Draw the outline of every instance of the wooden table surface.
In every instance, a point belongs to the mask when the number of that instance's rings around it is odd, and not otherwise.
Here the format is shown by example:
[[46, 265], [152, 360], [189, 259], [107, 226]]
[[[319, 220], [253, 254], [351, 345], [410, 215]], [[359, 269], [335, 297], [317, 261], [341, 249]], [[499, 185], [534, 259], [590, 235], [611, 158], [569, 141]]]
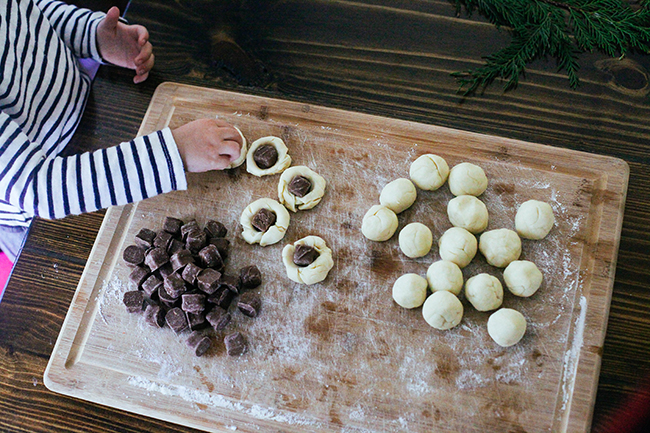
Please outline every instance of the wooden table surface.
[[[565, 76], [556, 72], [554, 62], [536, 62], [516, 91], [503, 94], [498, 83], [477, 97], [461, 98], [449, 73], [481, 65], [481, 56], [488, 55], [508, 41], [507, 35], [477, 18], [456, 18], [448, 1], [389, 2], [385, 0], [319, 1], [222, 2], [206, 0], [133, 0], [126, 17], [149, 28], [156, 55], [156, 67], [146, 84], [132, 85], [130, 72], [108, 67], [101, 67], [82, 121], [67, 153], [74, 153], [113, 145], [135, 136], [155, 88], [162, 82], [171, 81], [293, 100], [546, 144], [622, 158], [630, 165], [630, 178], [615, 281], [591, 431], [601, 433], [650, 373], [650, 144], [649, 57], [640, 56], [614, 61], [593, 53], [581, 57], [581, 88], [570, 90]], [[104, 215], [100, 212], [54, 221], [36, 220], [0, 304], [0, 432], [184, 432], [190, 429], [51, 393], [43, 384], [43, 373]]]

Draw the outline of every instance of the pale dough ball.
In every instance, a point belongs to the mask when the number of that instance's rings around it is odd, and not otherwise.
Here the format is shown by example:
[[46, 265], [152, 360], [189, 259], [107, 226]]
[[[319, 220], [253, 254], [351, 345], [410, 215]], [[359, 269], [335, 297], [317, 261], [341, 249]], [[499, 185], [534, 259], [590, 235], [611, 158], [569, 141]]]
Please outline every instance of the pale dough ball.
[[465, 285], [465, 296], [470, 303], [479, 311], [488, 311], [496, 309], [500, 307], [503, 301], [503, 288], [498, 278], [488, 274], [482, 273], [468, 279]]
[[[297, 241], [293, 244], [289, 244], [284, 247], [282, 251], [282, 259], [286, 269], [288, 277], [295, 282], [303, 284], [310, 285], [323, 281], [327, 276], [334, 264], [331, 250], [323, 239], [317, 236], [307, 236]], [[304, 267], [300, 267], [294, 263], [294, 254], [297, 245], [304, 245], [312, 247], [320, 254], [310, 265]]]
[[489, 264], [496, 267], [503, 268], [507, 266], [513, 261], [518, 259], [521, 253], [522, 248], [521, 241], [516, 232], [508, 229], [496, 229], [484, 233], [480, 236], [479, 243], [479, 249], [484, 256]]
[[486, 190], [488, 183], [485, 173], [481, 167], [467, 162], [456, 165], [452, 168], [449, 175], [449, 188], [454, 196], [467, 195], [479, 196]]
[[463, 314], [463, 306], [459, 299], [452, 293], [448, 291], [438, 291], [429, 296], [424, 303], [422, 313], [425, 320], [430, 326], [440, 330], [446, 330], [457, 326], [461, 321]]
[[391, 238], [398, 226], [398, 219], [395, 212], [382, 205], [373, 205], [366, 213], [363, 218], [361, 230], [363, 235], [368, 239], [374, 241], [385, 241]]
[[416, 274], [409, 273], [401, 276], [396, 280], [393, 286], [392, 293], [393, 298], [397, 304], [404, 308], [410, 309], [419, 307], [423, 304], [426, 298], [427, 290], [427, 283], [426, 279]]
[[472, 195], [460, 195], [450, 200], [447, 206], [447, 211], [449, 219], [453, 226], [463, 228], [474, 234], [480, 233], [487, 228], [489, 216], [486, 205], [479, 199]]
[[432, 246], [433, 240], [431, 231], [428, 227], [421, 223], [415, 222], [407, 225], [399, 232], [399, 244], [400, 248], [405, 255], [410, 258], [415, 258], [422, 257], [428, 254]]
[[[283, 238], [290, 223], [290, 216], [285, 207], [275, 200], [268, 198], [261, 198], [248, 205], [244, 210], [240, 218], [240, 223], [243, 229], [242, 236], [247, 243], [252, 244], [258, 243], [262, 246], [274, 244]], [[274, 225], [270, 227], [264, 232], [258, 231], [252, 224], [253, 216], [264, 207], [276, 214], [276, 220]]]
[[449, 175], [449, 168], [447, 162], [440, 156], [432, 154], [424, 154], [418, 158], [411, 164], [409, 172], [410, 177], [414, 184], [421, 189], [433, 191], [439, 189], [446, 181]]
[[459, 295], [463, 286], [463, 275], [461, 270], [458, 265], [450, 261], [440, 260], [429, 266], [426, 276], [430, 290], [433, 292], [442, 291], [449, 291], [455, 295]]
[[520, 205], [515, 216], [515, 227], [520, 236], [527, 239], [539, 240], [544, 238], [550, 231], [554, 224], [555, 220], [552, 208], [548, 203], [535, 200], [529, 200]]
[[487, 325], [488, 334], [497, 344], [503, 347], [509, 347], [519, 342], [525, 333], [527, 324], [524, 316], [519, 312], [515, 310], [507, 308], [503, 308], [491, 314], [488, 320]]
[[242, 165], [246, 160], [247, 152], [247, 141], [240, 129], [238, 127], [234, 126], [234, 127], [239, 133], [242, 139], [243, 143], [241, 148], [241, 152], [239, 157], [228, 166], [229, 169], [238, 167]]
[[409, 179], [403, 178], [399, 178], [385, 185], [380, 195], [380, 204], [390, 209], [398, 214], [409, 208], [415, 201], [417, 197], [417, 192], [415, 187]]
[[[269, 136], [267, 137], [263, 137], [253, 142], [248, 150], [246, 158], [247, 170], [250, 173], [258, 177], [280, 173], [290, 166], [292, 160], [288, 152], [288, 148], [280, 137]], [[277, 160], [274, 165], [266, 169], [263, 169], [258, 166], [254, 159], [255, 151], [261, 146], [267, 144], [273, 146], [276, 150], [278, 154]]]
[[540, 287], [543, 279], [543, 275], [536, 265], [532, 262], [523, 260], [520, 261], [516, 260], [510, 263], [503, 272], [503, 275], [506, 286], [511, 293], [517, 296], [526, 297], [532, 296]]
[[[325, 192], [326, 182], [324, 178], [306, 166], [296, 166], [286, 169], [281, 175], [278, 186], [278, 191], [279, 201], [283, 204], [290, 210], [294, 212], [297, 210], [307, 210], [316, 206], [321, 200]], [[297, 176], [301, 176], [307, 178], [311, 183], [311, 188], [307, 194], [302, 197], [295, 196], [289, 189], [290, 182]]]
[[477, 251], [477, 241], [475, 236], [465, 229], [457, 227], [452, 227], [445, 232], [439, 240], [439, 253], [442, 259], [453, 262], [462, 268], [468, 265], [474, 257]]

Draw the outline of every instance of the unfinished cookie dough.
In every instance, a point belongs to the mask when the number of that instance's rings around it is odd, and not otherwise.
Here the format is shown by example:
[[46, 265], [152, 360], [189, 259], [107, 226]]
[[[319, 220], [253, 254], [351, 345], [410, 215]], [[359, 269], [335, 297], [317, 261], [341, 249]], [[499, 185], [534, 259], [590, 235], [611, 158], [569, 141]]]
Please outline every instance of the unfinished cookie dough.
[[433, 154], [424, 154], [415, 160], [410, 167], [409, 174], [412, 181], [420, 189], [433, 191], [441, 187], [446, 181], [449, 175], [449, 168], [447, 162], [440, 156]]
[[448, 291], [438, 291], [429, 296], [424, 303], [422, 310], [423, 317], [428, 324], [436, 329], [443, 330], [451, 329], [459, 324], [463, 315], [463, 307], [461, 302], [455, 295]]
[[393, 298], [397, 304], [404, 308], [410, 309], [419, 307], [423, 304], [426, 298], [427, 290], [427, 280], [419, 275], [410, 273], [398, 277], [393, 286], [392, 293]]
[[431, 248], [433, 241], [431, 230], [428, 227], [421, 223], [415, 222], [407, 225], [399, 232], [399, 244], [400, 248], [405, 255], [410, 258], [415, 258], [422, 257], [428, 254]]
[[[332, 252], [323, 239], [313, 235], [302, 238], [293, 244], [289, 244], [284, 247], [282, 253], [282, 259], [286, 269], [287, 275], [292, 281], [303, 284], [310, 285], [323, 281], [327, 276], [333, 265]], [[317, 254], [311, 254], [313, 261], [307, 265], [303, 266], [296, 264], [295, 257], [296, 250], [301, 247], [307, 247], [306, 249], [311, 251], [315, 250]]]
[[321, 200], [325, 192], [326, 182], [324, 178], [306, 166], [294, 166], [285, 170], [280, 177], [278, 188], [278, 193], [279, 201], [283, 204], [290, 210], [294, 212], [298, 210], [307, 210], [316, 206]]
[[235, 168], [240, 166], [246, 161], [247, 151], [247, 141], [240, 129], [238, 127], [234, 126], [234, 127], [239, 133], [242, 139], [242, 144], [240, 156], [227, 167], [228, 168], [230, 169]]
[[536, 265], [532, 262], [524, 260], [514, 260], [504, 270], [503, 275], [506, 286], [511, 293], [517, 296], [526, 297], [532, 296], [540, 287], [543, 279], [543, 275]]
[[398, 226], [398, 219], [395, 213], [387, 207], [380, 205], [373, 205], [366, 213], [363, 218], [361, 230], [363, 235], [368, 239], [374, 241], [385, 241], [391, 238]]
[[548, 203], [536, 200], [529, 200], [520, 205], [515, 216], [515, 227], [518, 234], [523, 238], [536, 240], [543, 239], [550, 231], [554, 224], [555, 220], [552, 208]]
[[474, 234], [480, 233], [487, 228], [489, 216], [487, 208], [484, 203], [473, 195], [460, 195], [450, 200], [447, 206], [447, 213], [450, 221], [454, 226], [463, 228]]
[[492, 314], [489, 318], [487, 324], [488, 335], [499, 345], [503, 347], [509, 347], [519, 342], [525, 334], [527, 324], [524, 316], [519, 312], [515, 310], [507, 308], [502, 308]]
[[479, 311], [488, 311], [496, 309], [500, 307], [503, 301], [503, 289], [499, 279], [486, 273], [482, 273], [468, 279], [465, 285], [465, 296], [470, 303]]
[[465, 162], [457, 165], [452, 168], [449, 175], [449, 188], [454, 196], [467, 195], [480, 196], [487, 188], [488, 180], [482, 168], [476, 165]]
[[516, 232], [508, 229], [496, 229], [485, 232], [480, 236], [479, 243], [479, 249], [486, 259], [489, 264], [496, 267], [503, 268], [507, 266], [513, 261], [518, 259], [521, 253], [522, 246], [521, 241]]
[[428, 286], [432, 292], [443, 291], [449, 291], [455, 295], [459, 295], [463, 286], [463, 275], [459, 266], [453, 262], [444, 260], [440, 260], [430, 265], [427, 271], [426, 277], [428, 282]]
[[280, 173], [290, 166], [292, 160], [288, 153], [288, 149], [284, 142], [280, 138], [272, 136], [263, 137], [253, 142], [248, 150], [246, 158], [247, 167], [247, 171], [252, 174], [258, 177]]
[[[285, 234], [290, 222], [290, 216], [285, 207], [275, 200], [268, 198], [261, 198], [248, 205], [244, 210], [240, 218], [240, 223], [243, 228], [242, 236], [244, 240], [250, 244], [258, 243], [262, 246], [274, 244], [281, 240]], [[275, 214], [275, 221], [264, 231], [260, 231], [254, 225], [254, 218], [260, 211], [264, 212], [268, 215]]]
[[477, 250], [477, 241], [475, 236], [465, 229], [457, 227], [452, 227], [445, 232], [439, 240], [439, 253], [442, 259], [453, 262], [461, 268], [463, 268], [469, 264], [476, 254]]
[[409, 208], [415, 201], [417, 197], [417, 192], [415, 187], [409, 179], [403, 178], [399, 178], [385, 185], [380, 195], [380, 204], [390, 209], [398, 214]]

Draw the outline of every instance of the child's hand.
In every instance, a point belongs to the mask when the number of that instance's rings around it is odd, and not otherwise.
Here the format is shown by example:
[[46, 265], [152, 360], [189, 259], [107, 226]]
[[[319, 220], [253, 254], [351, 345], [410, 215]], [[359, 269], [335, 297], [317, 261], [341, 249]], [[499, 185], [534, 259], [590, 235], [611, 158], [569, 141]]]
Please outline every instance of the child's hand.
[[190, 122], [171, 131], [187, 172], [203, 172], [213, 170], [221, 170], [227, 168], [231, 162], [237, 159], [240, 155], [243, 142], [241, 135], [233, 126], [220, 119], [201, 119]]
[[103, 59], [115, 65], [136, 70], [134, 82], [139, 83], [145, 80], [153, 66], [154, 62], [153, 48], [148, 40], [149, 36], [147, 29], [139, 25], [127, 25], [118, 21], [120, 12], [117, 7], [112, 7], [107, 13], [105, 18], [99, 24], [97, 30], [97, 41], [99, 50]]

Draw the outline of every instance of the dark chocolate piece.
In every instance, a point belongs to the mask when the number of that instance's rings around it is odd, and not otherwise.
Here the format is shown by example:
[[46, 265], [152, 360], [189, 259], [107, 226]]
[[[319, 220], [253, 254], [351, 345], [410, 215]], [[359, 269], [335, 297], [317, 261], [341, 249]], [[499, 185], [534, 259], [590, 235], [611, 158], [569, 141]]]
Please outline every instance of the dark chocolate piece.
[[210, 238], [209, 240], [209, 244], [215, 245], [218, 249], [219, 253], [225, 263], [225, 261], [228, 256], [230, 244], [230, 241], [224, 238]]
[[197, 314], [195, 314], [187, 312], [187, 317], [190, 329], [194, 331], [194, 330], [201, 329], [206, 327], [206, 321], [205, 316], [202, 312]]
[[170, 274], [171, 275], [174, 271], [170, 263], [167, 263], [159, 268], [157, 271], [163, 279], [167, 278]]
[[266, 208], [262, 208], [253, 215], [251, 222], [252, 226], [257, 230], [261, 232], [266, 232], [269, 228], [275, 224], [277, 218], [276, 213]]
[[316, 260], [320, 255], [316, 249], [310, 246], [306, 245], [299, 244], [295, 246], [293, 261], [297, 266], [304, 267], [308, 266]]
[[155, 248], [161, 248], [167, 251], [169, 245], [172, 239], [172, 234], [169, 233], [163, 230], [162, 230], [157, 233], [156, 239], [155, 237], [153, 244]]
[[145, 250], [149, 248], [153, 247], [153, 242], [156, 236], [156, 232], [147, 228], [142, 228], [135, 237], [135, 241], [136, 245]]
[[155, 271], [165, 264], [169, 262], [169, 256], [164, 248], [153, 248], [146, 253], [145, 260], [145, 264], [153, 271]]
[[166, 315], [165, 320], [168, 326], [177, 334], [188, 328], [189, 325], [187, 319], [185, 312], [181, 308], [176, 307], [169, 310]]
[[200, 293], [186, 293], [181, 296], [182, 300], [182, 304], [181, 306], [182, 310], [189, 313], [198, 314], [202, 312], [205, 308], [205, 302], [206, 298], [204, 294]]
[[144, 301], [144, 292], [137, 290], [133, 291], [125, 292], [123, 296], [123, 302], [126, 308], [129, 313], [135, 313], [143, 311]]
[[216, 246], [211, 244], [209, 244], [201, 249], [198, 254], [199, 258], [204, 266], [208, 268], [212, 268], [217, 270], [221, 270], [223, 268], [224, 264], [223, 260]]
[[312, 182], [306, 177], [298, 175], [291, 180], [288, 185], [288, 191], [297, 197], [303, 197], [311, 191], [312, 187]]
[[239, 276], [230, 275], [226, 274], [222, 274], [220, 281], [220, 285], [225, 287], [229, 290], [237, 294], [239, 293], [241, 284]]
[[245, 353], [247, 349], [247, 343], [245, 338], [240, 332], [236, 332], [229, 335], [224, 338], [224, 342], [226, 347], [227, 354], [231, 356], [239, 356]]
[[189, 263], [193, 263], [194, 259], [191, 252], [189, 250], [183, 249], [170, 257], [169, 261], [171, 264], [174, 271], [176, 271], [182, 268]]
[[141, 287], [144, 292], [147, 296], [151, 297], [154, 292], [163, 284], [163, 280], [156, 275], [152, 274], [142, 283]]
[[145, 256], [145, 251], [141, 248], [135, 245], [129, 245], [123, 252], [123, 259], [127, 264], [135, 266], [143, 264]]
[[245, 315], [249, 317], [257, 317], [259, 313], [261, 306], [261, 299], [258, 293], [250, 292], [246, 292], [240, 296], [237, 304], [237, 308]]
[[245, 289], [251, 289], [259, 286], [262, 282], [262, 278], [261, 273], [257, 266], [253, 265], [244, 267], [240, 271], [240, 277], [241, 287]]
[[167, 248], [167, 251], [170, 256], [177, 253], [183, 249], [185, 248], [185, 244], [181, 241], [177, 239], [172, 239], [169, 244]]
[[211, 268], [207, 268], [200, 272], [196, 278], [198, 288], [202, 291], [209, 295], [213, 294], [219, 287], [220, 283], [221, 273]]
[[152, 326], [160, 328], [164, 327], [165, 323], [165, 318], [166, 312], [160, 305], [150, 304], [146, 307], [144, 316], [147, 323]]
[[204, 228], [209, 238], [223, 238], [227, 235], [227, 230], [225, 226], [221, 222], [213, 220], [208, 220]]
[[208, 336], [198, 331], [193, 331], [189, 336], [187, 340], [187, 345], [193, 350], [195, 355], [199, 357], [203, 355], [208, 351], [211, 346], [212, 342]]
[[158, 288], [158, 297], [162, 305], [166, 306], [168, 308], [172, 308], [180, 306], [181, 301], [180, 296], [175, 298], [170, 296], [167, 292], [164, 286]]
[[262, 169], [267, 169], [275, 165], [278, 159], [278, 152], [274, 145], [268, 144], [264, 144], [255, 149], [253, 154], [253, 158], [257, 166]]
[[167, 293], [171, 298], [175, 299], [181, 296], [186, 290], [185, 282], [182, 278], [178, 273], [173, 273], [167, 277], [164, 281], [164, 288]]
[[130, 281], [138, 288], [140, 288], [143, 282], [148, 278], [151, 273], [150, 267], [146, 266], [136, 266], [130, 274], [129, 277]]
[[182, 272], [182, 277], [187, 283], [192, 284], [196, 284], [196, 279], [198, 275], [203, 269], [193, 263], [188, 263], [185, 267]]
[[180, 230], [181, 232], [182, 240], [185, 241], [186, 239], [187, 234], [191, 231], [196, 229], [200, 229], [198, 223], [194, 220], [192, 220], [186, 223], [187, 224], [182, 225]]
[[227, 311], [236, 295], [236, 293], [230, 290], [225, 286], [219, 286], [216, 292], [208, 297], [208, 301], [224, 309]]
[[175, 236], [180, 236], [180, 230], [183, 225], [183, 221], [179, 219], [167, 216], [163, 223], [163, 230]]
[[206, 246], [207, 242], [207, 234], [202, 230], [198, 229], [194, 229], [187, 233], [185, 243], [186, 248], [191, 252], [195, 254], [199, 252], [202, 248]]
[[218, 331], [225, 329], [227, 325], [231, 322], [231, 314], [225, 310], [219, 307], [215, 307], [207, 314], [206, 314], [205, 318], [214, 329]]

